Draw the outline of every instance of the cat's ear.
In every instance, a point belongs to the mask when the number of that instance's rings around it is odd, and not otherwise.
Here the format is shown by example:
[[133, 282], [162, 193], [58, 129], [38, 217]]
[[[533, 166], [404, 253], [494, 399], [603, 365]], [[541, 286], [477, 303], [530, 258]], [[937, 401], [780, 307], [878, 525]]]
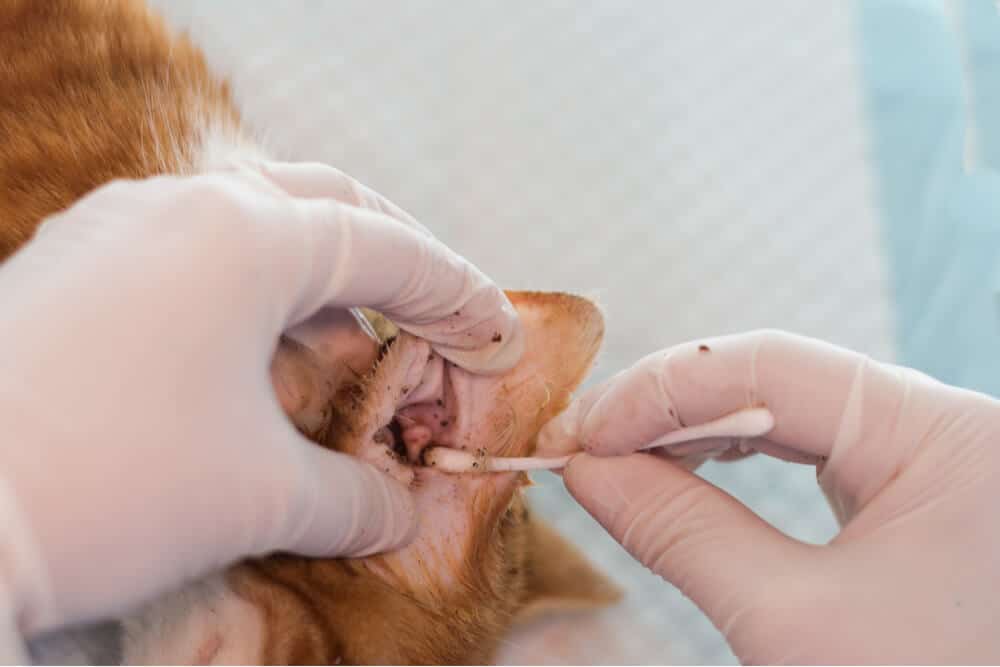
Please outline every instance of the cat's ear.
[[518, 615], [518, 622], [526, 621], [544, 614], [598, 609], [615, 604], [622, 599], [622, 591], [612, 580], [597, 570], [579, 550], [543, 521], [531, 515], [527, 523], [527, 550], [525, 564], [525, 605]]
[[540, 407], [535, 409], [529, 428], [533, 432], [524, 434], [532, 438], [539, 428], [567, 406], [574, 391], [587, 374], [601, 345], [604, 332], [603, 315], [595, 303], [585, 298], [562, 293], [526, 292], [508, 291], [507, 294], [519, 314], [525, 338], [525, 354], [513, 373], [514, 377], [526, 377], [539, 378], [543, 381], [547, 394]]

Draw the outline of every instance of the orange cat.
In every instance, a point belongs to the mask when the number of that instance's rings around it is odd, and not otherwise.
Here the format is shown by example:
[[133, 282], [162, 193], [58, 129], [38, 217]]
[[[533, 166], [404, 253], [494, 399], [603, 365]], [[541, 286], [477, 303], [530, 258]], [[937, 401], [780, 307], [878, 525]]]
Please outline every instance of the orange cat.
[[[511, 293], [526, 330], [527, 354], [514, 371], [494, 378], [472, 376], [434, 356], [425, 342], [402, 333], [390, 341], [376, 341], [363, 321], [337, 317], [297, 329], [281, 344], [273, 362], [273, 382], [284, 407], [300, 430], [319, 443], [363, 458], [412, 488], [422, 524], [415, 543], [395, 553], [358, 560], [314, 560], [282, 555], [243, 563], [154, 603], [126, 622], [124, 658], [131, 662], [400, 663], [488, 662], [515, 622], [548, 608], [602, 606], [619, 598], [617, 589], [595, 572], [573, 548], [531, 516], [520, 493], [528, 479], [516, 474], [450, 476], [418, 465], [421, 447], [401, 443], [399, 423], [429, 425], [438, 444], [515, 456], [529, 454], [539, 427], [561, 410], [591, 364], [603, 334], [602, 318], [592, 303], [563, 294]], [[236, 158], [262, 154], [241, 123], [225, 83], [213, 77], [198, 50], [186, 38], [175, 36], [140, 3], [127, 0], [2, 0], [0, 18], [0, 261], [27, 240], [40, 220], [110, 179], [210, 170]], [[372, 316], [376, 330], [392, 327]]]

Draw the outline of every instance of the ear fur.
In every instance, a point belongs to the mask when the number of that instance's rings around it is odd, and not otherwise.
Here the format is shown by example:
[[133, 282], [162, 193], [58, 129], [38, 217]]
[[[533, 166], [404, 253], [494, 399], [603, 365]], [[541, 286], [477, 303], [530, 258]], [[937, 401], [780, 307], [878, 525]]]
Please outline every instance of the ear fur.
[[528, 520], [525, 593], [525, 605], [516, 618], [519, 623], [528, 621], [549, 613], [594, 610], [612, 605], [622, 600], [622, 591], [617, 585], [593, 566], [580, 551], [546, 523], [535, 516]]

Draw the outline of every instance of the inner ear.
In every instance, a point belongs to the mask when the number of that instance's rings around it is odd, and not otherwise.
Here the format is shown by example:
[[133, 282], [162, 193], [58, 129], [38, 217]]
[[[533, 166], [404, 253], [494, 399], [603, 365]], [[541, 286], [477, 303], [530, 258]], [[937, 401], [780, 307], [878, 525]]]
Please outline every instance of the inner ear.
[[507, 292], [519, 314], [524, 342], [524, 353], [518, 364], [506, 373], [495, 375], [473, 373], [446, 362], [436, 355], [428, 356], [417, 388], [406, 382], [411, 390], [396, 408], [396, 417], [410, 425], [413, 437], [406, 447], [411, 460], [419, 460], [420, 449], [431, 443], [440, 446], [479, 451], [496, 456], [526, 456], [532, 454], [539, 429], [568, 405], [573, 391], [586, 375], [598, 351], [603, 334], [603, 318], [597, 307], [586, 299], [561, 293]]
[[524, 605], [516, 620], [522, 622], [549, 613], [598, 609], [618, 603], [622, 598], [622, 591], [615, 583], [596, 569], [579, 550], [546, 523], [535, 517], [530, 517], [527, 523], [527, 550], [525, 566]]

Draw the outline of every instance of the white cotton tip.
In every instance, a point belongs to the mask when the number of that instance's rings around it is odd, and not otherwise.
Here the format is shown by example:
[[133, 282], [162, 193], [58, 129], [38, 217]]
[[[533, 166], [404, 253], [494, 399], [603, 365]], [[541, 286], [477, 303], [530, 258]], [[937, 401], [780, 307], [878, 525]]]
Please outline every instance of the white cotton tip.
[[640, 450], [650, 449], [709, 438], [734, 438], [749, 439], [764, 436], [774, 428], [775, 421], [772, 413], [765, 408], [748, 408], [724, 416], [715, 420], [672, 431], [644, 446]]
[[438, 469], [445, 472], [453, 473], [476, 472], [486, 472], [482, 469], [486, 458], [482, 456], [476, 456], [468, 452], [447, 447], [435, 446], [423, 450], [421, 457], [424, 466]]

